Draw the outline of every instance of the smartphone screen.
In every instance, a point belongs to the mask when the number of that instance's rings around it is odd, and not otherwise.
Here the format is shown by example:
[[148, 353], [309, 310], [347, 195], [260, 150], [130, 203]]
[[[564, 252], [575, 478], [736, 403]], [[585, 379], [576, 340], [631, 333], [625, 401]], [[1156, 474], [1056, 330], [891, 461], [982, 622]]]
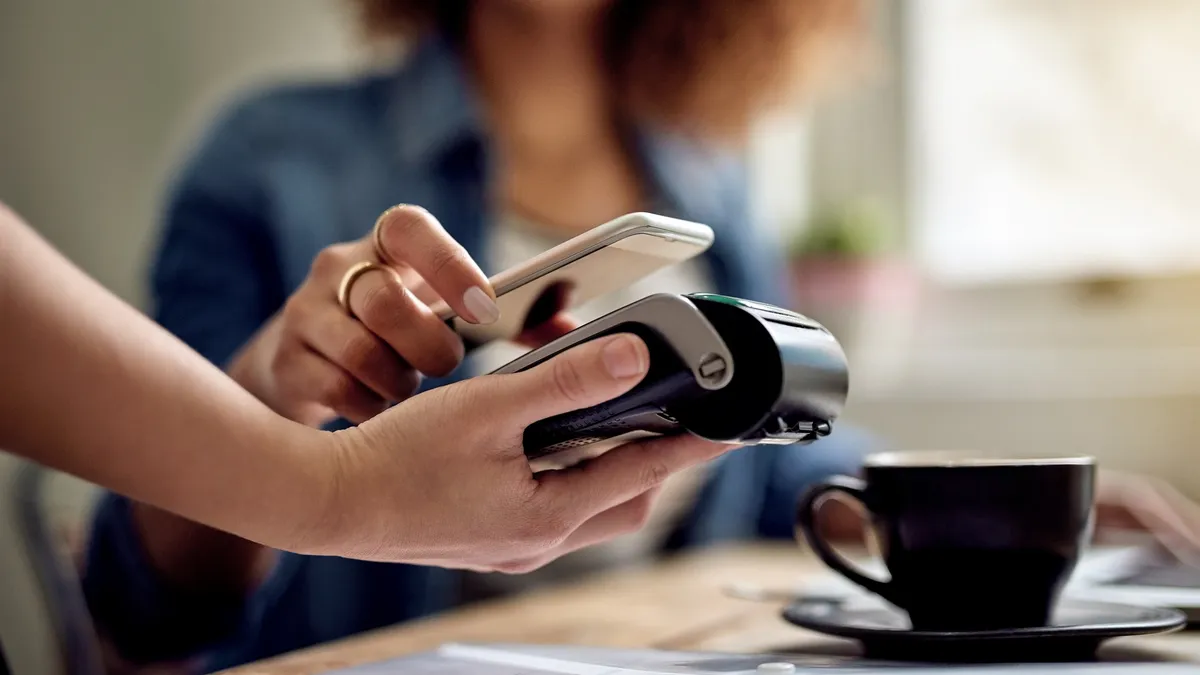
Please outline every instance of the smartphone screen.
[[579, 306], [607, 293], [624, 288], [666, 267], [693, 258], [708, 248], [708, 242], [667, 234], [634, 232], [573, 258], [568, 262], [543, 260], [544, 264], [522, 265], [497, 275], [492, 279], [502, 316], [497, 323], [486, 326], [477, 326], [455, 318], [453, 326], [464, 339], [477, 345], [493, 341], [514, 339], [528, 326], [536, 325], [557, 311]]

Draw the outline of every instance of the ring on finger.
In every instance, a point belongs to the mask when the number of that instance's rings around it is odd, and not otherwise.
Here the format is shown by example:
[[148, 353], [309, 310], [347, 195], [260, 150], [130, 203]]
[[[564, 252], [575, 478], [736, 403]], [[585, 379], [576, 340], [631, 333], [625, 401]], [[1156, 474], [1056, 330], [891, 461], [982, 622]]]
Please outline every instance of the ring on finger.
[[394, 262], [387, 253], [382, 238], [383, 225], [388, 218], [394, 211], [407, 206], [402, 204], [389, 208], [380, 215], [374, 225], [371, 238], [376, 256], [386, 265], [394, 265]]
[[352, 317], [357, 318], [350, 306], [350, 294], [354, 283], [366, 273], [374, 270], [378, 270], [388, 273], [393, 273], [391, 269], [379, 263], [372, 261], [363, 261], [353, 265], [345, 272], [340, 282], [337, 293], [337, 301], [346, 313]]

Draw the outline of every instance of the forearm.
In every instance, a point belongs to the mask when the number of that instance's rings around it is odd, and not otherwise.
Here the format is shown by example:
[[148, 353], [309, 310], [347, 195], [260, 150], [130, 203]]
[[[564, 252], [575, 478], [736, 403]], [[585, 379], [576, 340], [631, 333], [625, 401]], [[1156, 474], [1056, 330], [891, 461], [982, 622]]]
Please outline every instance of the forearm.
[[[131, 506], [132, 523], [145, 553], [147, 562], [160, 578], [183, 589], [213, 593], [248, 592], [254, 589], [269, 575], [278, 557], [277, 551], [234, 535], [210, 527], [144, 503], [136, 503]], [[278, 325], [270, 320], [231, 358], [225, 372], [246, 391], [279, 415], [308, 426], [320, 426], [304, 416], [304, 411], [287, 406], [270, 395], [270, 389], [254, 352], [264, 348], [264, 344], [277, 339]]]
[[305, 529], [321, 519], [328, 499], [325, 453], [318, 446], [321, 433], [280, 418], [217, 369], [138, 312], [116, 299], [61, 257], [0, 206], [0, 368], [6, 384], [0, 390], [0, 447], [197, 521], [269, 544], [304, 542]]
[[[145, 503], [136, 503], [131, 506], [131, 523], [151, 568], [161, 579], [181, 589], [225, 595], [250, 592], [266, 579], [277, 559], [277, 552], [265, 546], [213, 528]], [[254, 360], [249, 353], [262, 339], [252, 339], [231, 362], [227, 373], [244, 389], [277, 413], [302, 423], [306, 421], [272, 403], [253, 368]], [[263, 331], [272, 330], [269, 323]]]

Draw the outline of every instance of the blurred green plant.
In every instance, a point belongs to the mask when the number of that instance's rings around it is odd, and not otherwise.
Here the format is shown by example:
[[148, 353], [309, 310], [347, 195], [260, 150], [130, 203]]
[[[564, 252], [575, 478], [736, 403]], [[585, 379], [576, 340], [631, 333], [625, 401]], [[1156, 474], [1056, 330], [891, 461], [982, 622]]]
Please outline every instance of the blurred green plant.
[[791, 242], [790, 251], [793, 258], [868, 258], [885, 254], [891, 250], [896, 232], [896, 228], [888, 210], [874, 200], [862, 199], [830, 205], [816, 209]]

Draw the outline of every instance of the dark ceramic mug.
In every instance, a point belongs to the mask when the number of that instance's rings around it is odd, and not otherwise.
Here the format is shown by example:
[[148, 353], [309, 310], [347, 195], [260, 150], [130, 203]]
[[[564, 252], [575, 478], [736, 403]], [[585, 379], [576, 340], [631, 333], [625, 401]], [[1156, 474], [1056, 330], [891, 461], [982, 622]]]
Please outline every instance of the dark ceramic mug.
[[[1092, 533], [1096, 466], [1093, 457], [1047, 459], [983, 459], [951, 453], [901, 452], [870, 456], [865, 462], [865, 480], [837, 475], [811, 488], [800, 500], [796, 522], [799, 531], [825, 564], [859, 585], [907, 612], [915, 630], [993, 630], [1047, 625], [1062, 588]], [[868, 512], [890, 580], [872, 578], [835, 552], [815, 529], [815, 515], [822, 499], [839, 492], [861, 502]]]

